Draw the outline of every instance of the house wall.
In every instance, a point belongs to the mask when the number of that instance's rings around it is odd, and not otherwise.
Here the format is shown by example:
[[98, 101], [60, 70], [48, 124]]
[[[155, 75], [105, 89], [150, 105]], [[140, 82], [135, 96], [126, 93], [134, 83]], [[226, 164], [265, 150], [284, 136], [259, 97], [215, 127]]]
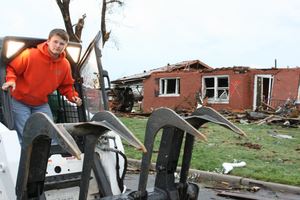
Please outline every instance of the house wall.
[[[199, 92], [200, 86], [200, 75], [199, 71], [194, 71], [196, 72], [190, 71], [187, 72], [183, 71], [176, 71], [174, 72], [167, 72], [153, 73], [148, 79], [144, 80], [144, 87], [143, 110], [145, 112], [152, 112], [155, 108], [164, 107], [168, 107], [177, 111], [184, 110], [188, 109], [188, 110], [196, 108], [196, 93]], [[159, 78], [176, 78], [180, 77], [180, 96], [158, 96], [159, 90]]]
[[289, 69], [285, 70], [279, 70], [278, 73], [276, 73], [274, 80], [274, 84], [272, 98], [285, 100], [285, 99], [289, 98], [293, 99], [297, 98], [297, 95], [299, 83], [300, 73], [300, 69]]
[[241, 74], [231, 69], [227, 70], [214, 71], [211, 73], [204, 73], [203, 76], [208, 74], [215, 75], [230, 75], [230, 99], [228, 104], [207, 104], [217, 110], [225, 109], [232, 110], [239, 110], [252, 109], [253, 104], [254, 88], [255, 75], [273, 75], [273, 86], [271, 96], [271, 101], [272, 105], [278, 106], [283, 104], [288, 98], [292, 99], [296, 99], [298, 94], [298, 89], [300, 81], [300, 68], [286, 69], [252, 69], [245, 73]]
[[221, 70], [217, 70], [210, 72], [206, 72], [202, 74], [202, 78], [204, 76], [209, 76], [228, 75], [229, 79], [229, 102], [227, 103], [208, 103], [207, 106], [209, 106], [217, 110], [221, 110], [223, 109], [237, 111], [247, 109], [251, 109], [253, 96], [253, 78], [249, 72], [250, 71], [246, 72], [235, 71], [231, 69], [225, 69]]
[[[223, 110], [223, 109], [235, 111], [241, 111], [247, 109], [252, 109], [254, 94], [254, 79], [256, 74], [274, 75], [273, 89], [272, 91], [271, 98], [281, 100], [281, 102], [289, 98], [296, 98], [298, 94], [298, 89], [300, 80], [300, 68], [286, 69], [266, 69], [262, 70], [256, 69], [251, 69], [247, 71], [239, 70], [235, 70], [231, 68], [201, 72], [197, 71], [182, 71], [153, 73], [149, 78], [144, 80], [144, 88], [143, 111], [146, 112], [150, 112], [159, 107], [168, 107], [177, 111], [184, 110], [194, 110], [196, 107], [196, 94], [201, 91], [203, 76], [229, 75], [229, 103], [209, 103], [207, 105], [217, 110]], [[168, 78], [173, 78], [180, 77], [180, 96], [176, 97], [161, 97], [157, 95], [159, 91], [159, 78]]]
[[291, 69], [274, 69], [266, 71], [264, 70], [254, 70], [253, 73], [256, 74], [272, 74], [274, 77], [273, 88], [271, 96], [271, 100], [272, 98], [275, 104], [276, 102], [274, 101], [278, 101], [277, 104], [284, 103], [288, 98], [293, 99], [297, 99], [299, 83], [300, 83], [300, 68], [293, 68]]

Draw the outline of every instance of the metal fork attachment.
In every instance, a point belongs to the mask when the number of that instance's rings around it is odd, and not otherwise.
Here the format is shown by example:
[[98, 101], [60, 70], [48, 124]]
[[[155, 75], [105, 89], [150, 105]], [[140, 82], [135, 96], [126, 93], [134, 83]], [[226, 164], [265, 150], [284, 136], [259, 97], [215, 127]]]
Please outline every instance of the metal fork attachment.
[[84, 155], [83, 166], [81, 174], [79, 198], [81, 200], [87, 199], [92, 166], [98, 183], [99, 191], [104, 196], [111, 193], [111, 189], [105, 185], [105, 176], [99, 165], [99, 158], [95, 154], [95, 147], [99, 137], [106, 133], [109, 129], [118, 134], [136, 148], [146, 151], [144, 146], [112, 113], [106, 111], [95, 114], [91, 122], [59, 124], [54, 124], [44, 113], [36, 113], [31, 116], [26, 123], [24, 130], [24, 140], [22, 148], [17, 181], [16, 188], [17, 199], [23, 200], [32, 199], [40, 199], [43, 194], [46, 170], [51, 146], [51, 139], [55, 141], [66, 151], [80, 159], [81, 153], [77, 145], [72, 136], [79, 136], [84, 137]]
[[[213, 109], [206, 107], [202, 107], [193, 112], [191, 116], [183, 118], [181, 118], [174, 112], [168, 109], [161, 109], [157, 110], [151, 115], [147, 124], [145, 139], [145, 145], [148, 151], [148, 152], [143, 155], [139, 185], [138, 191], [131, 194], [135, 199], [161, 199], [170, 199], [175, 200], [179, 199], [183, 200], [190, 199], [194, 200], [198, 198], [199, 191], [199, 187], [195, 184], [187, 181], [192, 155], [193, 147], [195, 136], [201, 139], [206, 140], [205, 136], [200, 133], [196, 129], [200, 128], [202, 125], [208, 122], [212, 122], [225, 127], [242, 136], [247, 136], [244, 132], [225, 118], [219, 113]], [[159, 150], [156, 163], [156, 178], [153, 192], [146, 192], [147, 179], [151, 163], [151, 154], [153, 150], [154, 140], [157, 133], [161, 127], [163, 130]], [[177, 167], [179, 161], [180, 151], [183, 141], [184, 143], [180, 175], [180, 179], [177, 184], [175, 180], [175, 175]]]
[[[183, 136], [183, 132], [186, 132], [196, 137], [205, 140], [207, 138], [198, 131], [185, 120], [173, 111], [167, 108], [161, 108], [154, 111], [149, 118], [147, 123], [144, 143], [147, 150], [147, 152], [143, 154], [141, 166], [141, 170], [138, 188], [138, 191], [134, 192], [130, 194], [133, 198], [138, 199], [177, 199], [179, 198], [175, 183], [174, 173], [170, 173], [171, 171], [175, 171], [177, 164], [181, 144], [180, 140]], [[157, 174], [155, 182], [154, 191], [148, 193], [146, 189], [151, 160], [155, 138], [160, 129], [163, 129], [163, 132], [156, 166]]]

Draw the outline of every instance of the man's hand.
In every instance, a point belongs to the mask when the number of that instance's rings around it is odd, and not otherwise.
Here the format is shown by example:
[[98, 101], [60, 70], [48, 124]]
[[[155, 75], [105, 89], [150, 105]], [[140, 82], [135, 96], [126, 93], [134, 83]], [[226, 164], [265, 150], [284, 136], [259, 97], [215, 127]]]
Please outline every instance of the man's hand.
[[82, 105], [82, 101], [78, 96], [77, 98], [76, 96], [72, 98], [74, 102], [74, 104], [75, 102], [77, 106], [81, 106]]
[[14, 91], [16, 87], [16, 83], [14, 82], [6, 82], [2, 85], [2, 89], [6, 91], [7, 91], [10, 86], [12, 89], [12, 91]]

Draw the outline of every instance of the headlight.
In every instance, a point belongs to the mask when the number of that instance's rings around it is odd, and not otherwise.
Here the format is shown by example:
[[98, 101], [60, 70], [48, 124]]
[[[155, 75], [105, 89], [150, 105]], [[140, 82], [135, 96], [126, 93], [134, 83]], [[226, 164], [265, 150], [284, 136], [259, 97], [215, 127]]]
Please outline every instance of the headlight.
[[25, 43], [20, 41], [16, 41], [10, 40], [5, 43], [6, 47], [4, 53], [4, 57], [5, 55], [6, 59], [9, 59], [21, 50], [25, 45]]
[[81, 50], [81, 46], [77, 44], [73, 43], [69, 43], [66, 49], [66, 51], [69, 56], [73, 61], [74, 63], [78, 63], [78, 62], [80, 58]]
[[4, 63], [6, 63], [10, 62], [13, 58], [19, 54], [24, 50], [27, 48], [34, 47], [38, 44], [46, 40], [43, 39], [39, 39], [23, 37], [11, 36], [7, 36], [2, 39], [2, 47], [1, 58]]

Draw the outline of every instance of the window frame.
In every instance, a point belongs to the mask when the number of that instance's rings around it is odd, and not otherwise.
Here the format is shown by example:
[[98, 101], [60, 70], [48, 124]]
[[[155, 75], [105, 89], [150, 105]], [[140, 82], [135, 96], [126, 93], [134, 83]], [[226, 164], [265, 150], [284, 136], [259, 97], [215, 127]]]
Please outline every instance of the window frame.
[[[157, 96], [162, 97], [169, 97], [180, 96], [180, 78], [178, 77], [169, 77], [167, 78], [159, 78], [159, 95]], [[175, 89], [174, 93], [168, 93], [168, 81], [170, 81], [171, 80], [175, 80]]]
[[[215, 103], [228, 104], [230, 99], [230, 93], [229, 95], [230, 87], [230, 79], [229, 75], [214, 75], [210, 76], [203, 76], [202, 79], [202, 97], [203, 99], [206, 98], [207, 89], [212, 90], [212, 88], [214, 92], [214, 96], [209, 98], [208, 99], [208, 103]], [[226, 87], [222, 86], [218, 87], [218, 80], [221, 78], [227, 78], [228, 86]], [[206, 87], [206, 84], [205, 79], [209, 79], [207, 78], [212, 78], [214, 79], [214, 83], [213, 87]], [[227, 98], [225, 99], [220, 98], [221, 95], [217, 94], [219, 93], [217, 92], [221, 90], [226, 90], [227, 92]]]

